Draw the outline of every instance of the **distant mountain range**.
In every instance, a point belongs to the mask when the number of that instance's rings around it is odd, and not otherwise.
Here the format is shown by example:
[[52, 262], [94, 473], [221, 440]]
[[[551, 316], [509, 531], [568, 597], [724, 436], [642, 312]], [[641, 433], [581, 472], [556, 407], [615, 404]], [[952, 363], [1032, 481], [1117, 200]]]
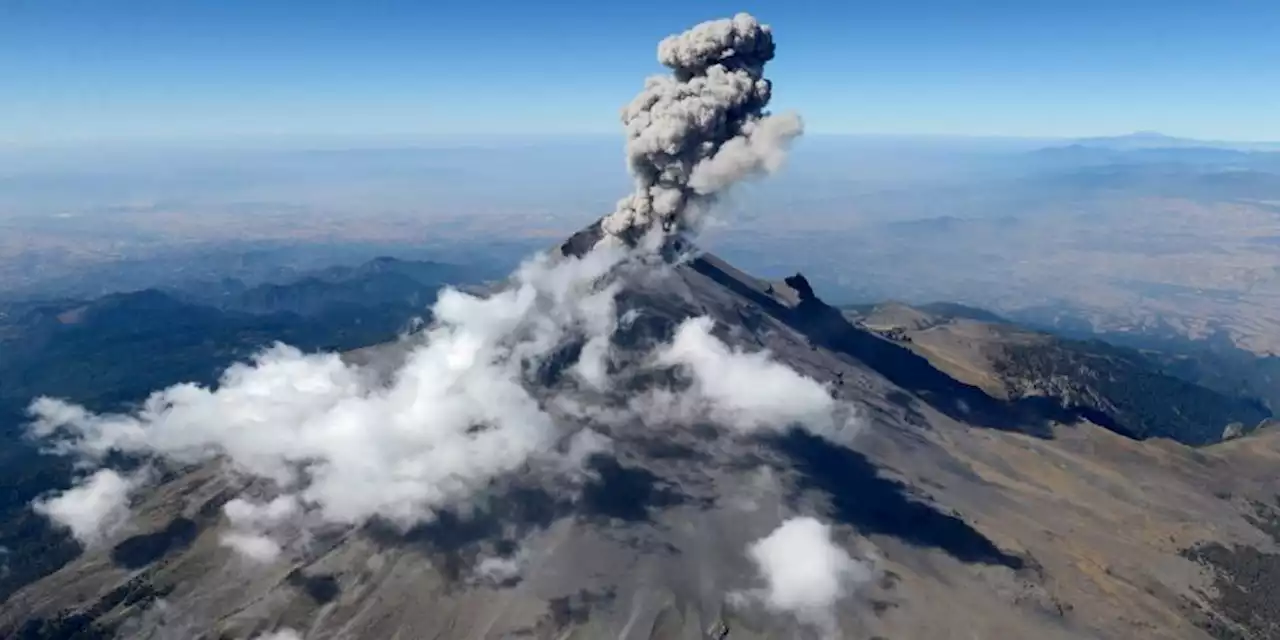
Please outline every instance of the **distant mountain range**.
[[1155, 131], [1140, 131], [1125, 135], [1090, 137], [1077, 139], [1072, 146], [1120, 150], [1164, 149], [1204, 149], [1211, 148], [1244, 151], [1280, 151], [1280, 142], [1272, 142], [1204, 140], [1171, 136]]
[[1280, 145], [1229, 145], [1163, 136], [1153, 134], [1127, 137], [1083, 139], [1067, 145], [1047, 147], [1031, 152], [1030, 159], [1045, 168], [1052, 169], [1086, 168], [1096, 166], [1156, 166], [1171, 169], [1192, 167], [1219, 170], [1254, 171], [1269, 171], [1280, 170]]
[[71, 397], [104, 410], [137, 400], [151, 390], [183, 380], [212, 384], [223, 367], [279, 340], [304, 350], [346, 350], [395, 339], [415, 319], [427, 317], [438, 290], [447, 284], [478, 284], [481, 280], [465, 268], [448, 264], [380, 258], [355, 267], [332, 267], [293, 281], [248, 287], [233, 279], [169, 290], [152, 289], [107, 295], [96, 299], [25, 302], [0, 304], [0, 416], [18, 411], [34, 396], [46, 394]]
[[1271, 187], [1275, 187], [1275, 173], [1280, 171], [1280, 143], [1267, 143], [1211, 141], [1175, 137], [1153, 132], [1140, 132], [1122, 136], [1083, 138], [1064, 144], [1049, 146], [1030, 152], [1027, 157], [1031, 168], [1042, 171], [1065, 172], [1083, 171], [1081, 186], [1094, 185], [1109, 178], [1117, 182], [1112, 187], [1128, 188], [1141, 187], [1145, 183], [1166, 183], [1170, 181], [1201, 179], [1200, 172], [1209, 172], [1210, 176], [1227, 175], [1229, 189], [1220, 191], [1236, 197], [1248, 197], [1250, 189], [1257, 191], [1256, 182], [1262, 181]]
[[213, 282], [194, 283], [167, 290], [177, 298], [227, 311], [256, 314], [289, 313], [312, 316], [349, 306], [408, 305], [424, 310], [431, 302], [442, 285], [474, 282], [477, 269], [429, 261], [409, 261], [386, 257], [380, 257], [357, 266], [335, 266], [283, 283], [268, 283], [250, 287], [236, 279], [224, 279]]

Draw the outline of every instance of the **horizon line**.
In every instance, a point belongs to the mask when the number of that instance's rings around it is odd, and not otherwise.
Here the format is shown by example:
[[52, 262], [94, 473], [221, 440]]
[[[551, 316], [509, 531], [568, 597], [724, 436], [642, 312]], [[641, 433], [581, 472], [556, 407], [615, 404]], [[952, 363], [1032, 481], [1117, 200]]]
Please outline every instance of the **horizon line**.
[[[362, 144], [383, 148], [410, 147], [421, 144], [448, 145], [503, 142], [518, 143], [616, 139], [620, 145], [625, 139], [617, 132], [478, 132], [456, 133], [316, 133], [242, 134], [213, 137], [197, 136], [151, 137], [102, 137], [24, 142], [0, 140], [0, 153], [63, 151], [79, 150], [91, 147], [98, 150], [188, 148], [198, 149], [255, 150], [260, 147], [305, 150], [311, 145]], [[1033, 135], [927, 132], [822, 131], [806, 131], [802, 138], [832, 138], [898, 140], [929, 140], [1035, 142], [1079, 142], [1093, 140], [1159, 138], [1171, 141], [1237, 145], [1280, 145], [1280, 141], [1256, 139], [1202, 138], [1167, 134], [1151, 130], [1139, 130], [1117, 133], [1099, 133], [1087, 135]], [[344, 147], [353, 151], [362, 147]]]

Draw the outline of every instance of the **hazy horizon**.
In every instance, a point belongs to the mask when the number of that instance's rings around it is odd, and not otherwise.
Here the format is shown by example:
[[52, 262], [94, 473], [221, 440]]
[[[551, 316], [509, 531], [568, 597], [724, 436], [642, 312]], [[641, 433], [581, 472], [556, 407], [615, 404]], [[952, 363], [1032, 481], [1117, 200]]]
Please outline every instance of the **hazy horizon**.
[[[624, 142], [624, 133], [620, 127], [614, 132], [547, 133], [492, 133], [444, 134], [392, 133], [372, 135], [326, 133], [263, 135], [242, 135], [172, 138], [103, 137], [83, 140], [48, 141], [29, 144], [6, 144], [0, 140], [0, 160], [7, 154], [21, 154], [19, 158], [30, 159], [29, 154], [87, 154], [173, 152], [350, 151], [381, 149], [442, 149], [585, 144], [611, 144], [620, 149]], [[1082, 143], [1106, 139], [1155, 137], [1186, 143], [1200, 143], [1206, 146], [1263, 146], [1280, 148], [1280, 137], [1208, 138], [1184, 135], [1177, 131], [1142, 129], [1091, 132], [1083, 135], [1011, 135], [932, 132], [824, 132], [807, 128], [801, 140], [934, 145], [951, 143], [967, 146], [990, 144], [994, 147], [1031, 148]]]
[[[750, 181], [724, 194], [697, 242], [754, 275], [773, 278], [804, 271], [824, 297], [843, 302], [896, 298], [914, 302], [949, 300], [1005, 311], [1019, 308], [1072, 309], [1116, 326], [1186, 320], [1186, 332], [1204, 332], [1207, 321], [1231, 327], [1259, 349], [1277, 349], [1266, 316], [1280, 311], [1280, 265], [1273, 250], [1280, 231], [1273, 213], [1280, 199], [1280, 153], [1241, 152], [1272, 148], [1257, 143], [1226, 148], [1145, 134], [1117, 138], [1097, 137], [1082, 149], [1069, 139], [808, 135], [797, 140], [785, 167], [769, 180]], [[311, 247], [317, 257], [387, 255], [450, 258], [466, 254], [464, 247], [501, 246], [505, 261], [520, 250], [549, 246], [613, 210], [618, 198], [631, 188], [620, 136], [436, 139], [414, 145], [122, 150], [97, 148], [0, 157], [0, 268], [0, 288], [75, 281], [85, 273], [147, 263], [168, 264], [177, 257], [246, 246]], [[146, 279], [135, 273], [113, 287], [145, 285]]]

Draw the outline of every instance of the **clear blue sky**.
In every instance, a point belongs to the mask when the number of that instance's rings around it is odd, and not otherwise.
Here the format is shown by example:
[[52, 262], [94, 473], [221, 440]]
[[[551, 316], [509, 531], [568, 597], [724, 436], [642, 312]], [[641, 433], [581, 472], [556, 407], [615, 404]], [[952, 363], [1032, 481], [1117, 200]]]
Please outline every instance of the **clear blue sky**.
[[814, 132], [1051, 136], [1114, 134], [1143, 129], [1203, 138], [1280, 140], [1280, 0], [1209, 0], [831, 1], [557, 0], [542, 2], [417, 0], [328, 2], [323, 0], [0, 0], [0, 145], [15, 146], [103, 139], [174, 139], [317, 134], [546, 134], [618, 132], [617, 111], [656, 67], [656, 40], [701, 20], [748, 10], [774, 26], [780, 54], [773, 65], [776, 107], [800, 110]]

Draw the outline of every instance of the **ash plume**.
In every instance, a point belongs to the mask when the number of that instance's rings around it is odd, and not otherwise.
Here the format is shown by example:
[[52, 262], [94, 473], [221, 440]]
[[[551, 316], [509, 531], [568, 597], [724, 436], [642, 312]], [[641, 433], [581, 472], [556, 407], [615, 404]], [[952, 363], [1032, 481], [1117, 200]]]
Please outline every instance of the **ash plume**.
[[702, 23], [683, 33], [665, 38], [658, 47], [658, 61], [672, 70], [671, 76], [650, 76], [643, 89], [621, 113], [627, 136], [626, 152], [635, 187], [601, 223], [608, 234], [625, 237], [638, 236], [656, 225], [669, 232], [696, 227], [698, 217], [719, 191], [748, 176], [779, 169], [790, 142], [802, 132], [801, 119], [794, 113], [772, 115], [766, 112], [773, 86], [764, 76], [764, 67], [775, 55], [772, 30], [744, 12], [734, 17]]

